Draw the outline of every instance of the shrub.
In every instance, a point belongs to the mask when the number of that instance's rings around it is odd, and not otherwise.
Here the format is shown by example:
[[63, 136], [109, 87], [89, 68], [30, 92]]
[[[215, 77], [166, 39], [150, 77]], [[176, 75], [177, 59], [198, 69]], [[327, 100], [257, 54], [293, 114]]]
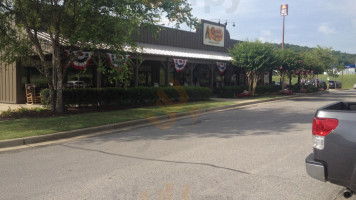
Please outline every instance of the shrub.
[[259, 85], [261, 86], [257, 86], [256, 89], [256, 93], [259, 94], [266, 94], [277, 93], [281, 90], [281, 86], [275, 85]]
[[0, 115], [1, 118], [15, 118], [23, 116], [39, 116], [39, 115], [41, 112], [47, 110], [43, 108], [26, 108], [22, 107], [15, 109], [11, 109], [9, 106], [8, 110], [1, 112]]
[[246, 86], [226, 86], [228, 87], [224, 87], [218, 90], [217, 93], [218, 97], [223, 98], [232, 98], [237, 96], [238, 94], [243, 93], [244, 90], [248, 90], [248, 87]]
[[50, 89], [44, 89], [42, 90], [41, 91], [41, 103], [44, 105], [50, 105], [49, 90]]
[[300, 84], [297, 83], [297, 84], [290, 86], [290, 89], [294, 92], [300, 92], [301, 87]]
[[308, 87], [307, 90], [308, 93], [318, 92], [319, 90], [319, 88], [317, 87]]
[[[167, 101], [176, 102], [198, 101], [205, 100], [209, 100], [212, 94], [211, 90], [209, 88], [201, 87], [187, 87], [148, 87], [126, 88], [103, 88], [99, 89], [91, 88], [67, 89], [63, 89], [63, 101], [65, 106], [69, 107], [75, 105], [96, 105], [100, 106], [121, 105], [146, 104], [152, 104], [158, 101], [167, 102]], [[49, 95], [49, 90], [47, 89], [42, 91], [42, 103], [46, 105], [50, 104]]]
[[[231, 98], [235, 97], [244, 92], [244, 90], [248, 90], [248, 87], [246, 86], [227, 86], [229, 87], [224, 87], [218, 90], [217, 93], [218, 97], [225, 98]], [[268, 94], [275, 93], [279, 92], [280, 88], [280, 86], [270, 85], [261, 85], [256, 87], [256, 94]]]

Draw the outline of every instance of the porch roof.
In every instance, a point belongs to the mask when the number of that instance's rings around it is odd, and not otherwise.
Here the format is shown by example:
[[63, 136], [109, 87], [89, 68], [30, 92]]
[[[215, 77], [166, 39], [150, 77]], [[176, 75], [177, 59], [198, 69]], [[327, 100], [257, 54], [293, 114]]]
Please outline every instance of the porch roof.
[[[200, 59], [214, 61], [232, 61], [232, 57], [228, 55], [228, 53], [212, 51], [201, 50], [197, 49], [192, 49], [170, 46], [158, 45], [154, 44], [142, 43], [137, 43], [137, 47], [136, 52], [147, 55], [162, 56], [168, 57], [183, 58]], [[48, 45], [51, 41], [49, 34], [44, 32], [38, 32], [38, 37]], [[68, 45], [68, 41], [64, 38], [60, 38], [61, 44], [65, 46]], [[124, 49], [129, 53], [133, 52], [131, 46], [127, 45]]]
[[144, 54], [153, 55], [165, 56], [179, 58], [188, 58], [201, 59], [208, 60], [227, 61], [232, 61], [232, 57], [228, 55], [228, 53], [219, 52], [194, 49], [181, 48], [179, 47], [167, 46], [151, 44], [143, 43], [137, 43], [138, 47], [140, 47], [136, 50], [140, 53]]

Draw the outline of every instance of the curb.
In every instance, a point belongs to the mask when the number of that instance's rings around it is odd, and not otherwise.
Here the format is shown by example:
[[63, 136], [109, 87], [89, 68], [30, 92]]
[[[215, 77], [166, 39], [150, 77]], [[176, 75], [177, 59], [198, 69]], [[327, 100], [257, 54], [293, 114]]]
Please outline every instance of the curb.
[[[45, 135], [36, 136], [14, 139], [0, 141], [0, 149], [3, 148], [13, 147], [32, 144], [51, 141], [56, 140], [70, 138], [79, 136], [88, 135], [99, 132], [112, 130], [125, 128], [140, 125], [145, 126], [149, 126], [153, 124], [149, 121], [162, 121], [158, 123], [163, 123], [173, 118], [178, 119], [183, 119], [188, 116], [192, 116], [192, 113], [188, 111], [189, 112], [176, 113], [172, 118], [171, 114], [154, 117], [135, 120], [113, 124], [81, 129], [63, 132], [59, 132], [51, 134]], [[306, 96], [309, 96], [309, 94], [298, 94], [290, 96], [286, 96], [274, 98], [262, 100], [253, 100], [234, 105], [221, 106], [221, 107], [208, 108], [197, 110], [194, 112], [202, 113], [206, 113], [226, 110], [227, 109], [236, 109], [244, 106], [262, 103], [294, 98]], [[321, 92], [312, 95], [324, 94], [329, 92]]]

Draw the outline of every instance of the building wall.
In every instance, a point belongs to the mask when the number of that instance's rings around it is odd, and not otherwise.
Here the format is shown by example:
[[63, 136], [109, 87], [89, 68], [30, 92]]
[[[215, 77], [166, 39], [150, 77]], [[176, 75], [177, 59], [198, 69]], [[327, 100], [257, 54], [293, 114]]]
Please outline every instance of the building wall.
[[219, 24], [212, 22], [203, 20], [202, 22], [207, 22], [207, 23], [225, 27], [225, 47], [219, 47], [204, 45], [203, 42], [203, 29], [198, 27], [196, 31], [194, 32], [185, 31], [166, 27], [161, 27], [161, 32], [160, 30], [156, 36], [152, 35], [152, 31], [142, 28], [141, 28], [139, 32], [133, 36], [134, 41], [144, 43], [161, 45], [193, 49], [221, 52], [226, 52], [227, 54], [229, 48], [234, 47], [232, 46], [240, 41], [230, 39], [230, 35], [227, 30], [225, 25]]
[[3, 103], [18, 103], [20, 100], [20, 92], [19, 90], [21, 78], [20, 76], [19, 69], [16, 63], [6, 64], [2, 62], [0, 65], [0, 102]]

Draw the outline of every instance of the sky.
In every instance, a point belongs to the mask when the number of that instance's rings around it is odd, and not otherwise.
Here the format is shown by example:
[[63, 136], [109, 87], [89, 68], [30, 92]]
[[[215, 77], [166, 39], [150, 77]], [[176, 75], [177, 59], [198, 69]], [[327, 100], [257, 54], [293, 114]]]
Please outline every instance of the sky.
[[285, 43], [293, 44], [302, 46], [315, 47], [319, 45], [323, 47], [330, 47], [334, 50], [349, 53], [356, 54], [356, 0], [258, 0], [188, 0], [193, 9], [192, 13], [196, 18], [210, 20], [216, 22], [220, 21], [224, 24], [226, 20], [229, 22], [235, 22], [235, 27], [232, 26], [233, 23], [228, 23], [227, 30], [229, 31], [231, 39], [242, 40], [253, 40], [258, 39], [264, 42], [278, 43], [282, 43], [282, 32], [283, 18], [280, 14], [280, 6], [287, 3], [289, 7], [289, 14], [285, 19]]

